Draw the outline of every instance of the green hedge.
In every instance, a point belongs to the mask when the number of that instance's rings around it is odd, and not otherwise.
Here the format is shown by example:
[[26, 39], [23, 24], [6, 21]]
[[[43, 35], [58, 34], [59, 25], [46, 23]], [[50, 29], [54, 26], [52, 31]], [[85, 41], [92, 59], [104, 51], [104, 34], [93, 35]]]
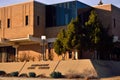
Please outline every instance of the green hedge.
[[63, 77], [61, 73], [59, 72], [53, 72], [49, 75], [53, 78], [62, 78]]
[[13, 72], [9, 74], [14, 77], [18, 77], [19, 73], [17, 70], [16, 72]]
[[4, 71], [0, 71], [0, 76], [2, 76], [6, 74], [6, 72]]
[[33, 72], [29, 72], [29, 77], [36, 77], [36, 74]]

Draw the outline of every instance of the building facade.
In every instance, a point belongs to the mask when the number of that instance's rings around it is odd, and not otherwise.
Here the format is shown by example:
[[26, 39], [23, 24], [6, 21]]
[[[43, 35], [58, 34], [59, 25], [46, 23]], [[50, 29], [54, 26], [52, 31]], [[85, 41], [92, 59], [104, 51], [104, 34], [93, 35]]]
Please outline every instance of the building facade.
[[[120, 15], [119, 17], [120, 11], [120, 9], [112, 5], [100, 5], [95, 7], [91, 7], [85, 4], [78, 1], [73, 1], [55, 4], [49, 5], [43, 4], [39, 2], [35, 1], [29, 1], [31, 2], [19, 3], [21, 4], [16, 4], [0, 7], [0, 62], [6, 62], [31, 60], [33, 61], [37, 60], [39, 61], [43, 59], [43, 55], [44, 56], [46, 60], [58, 60], [62, 59], [62, 56], [57, 56], [53, 49], [53, 44], [57, 36], [57, 35], [62, 28], [66, 28], [67, 24], [69, 24], [71, 20], [76, 18], [78, 16], [82, 18], [82, 22], [84, 23], [89, 15], [90, 10], [94, 8], [98, 13], [98, 16], [99, 14], [101, 20], [105, 20], [103, 23], [105, 27], [110, 27], [110, 34], [116, 36], [118, 36], [120, 39], [120, 25], [119, 20], [120, 22]], [[71, 59], [73, 58], [73, 54], [71, 53], [67, 53], [65, 59]], [[43, 35], [47, 36], [46, 37], [45, 41], [41, 39], [42, 34]], [[44, 45], [43, 43], [44, 41]]]
[[29, 57], [33, 58], [30, 55], [36, 56], [41, 54], [38, 54], [41, 52], [40, 45], [40, 36], [45, 33], [45, 5], [41, 4], [42, 3], [32, 2], [28, 2], [26, 3], [25, 3], [13, 5], [2, 7], [0, 9], [0, 23], [1, 21], [0, 27], [1, 25], [0, 34], [0, 39], [1, 37], [0, 46], [0, 57], [2, 57], [0, 61], [4, 62], [9, 61], [15, 61], [15, 59], [20, 59], [20, 56], [25, 57]]

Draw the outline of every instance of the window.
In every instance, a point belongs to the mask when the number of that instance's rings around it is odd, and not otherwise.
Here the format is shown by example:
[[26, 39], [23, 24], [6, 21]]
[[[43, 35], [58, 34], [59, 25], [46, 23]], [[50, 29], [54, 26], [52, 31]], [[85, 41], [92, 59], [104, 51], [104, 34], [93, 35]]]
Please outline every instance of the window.
[[67, 26], [68, 22], [68, 14], [65, 14], [65, 23]]
[[69, 3], [67, 3], [67, 8], [69, 8]]
[[37, 17], [37, 25], [39, 25], [40, 21], [40, 17], [38, 15]]
[[26, 18], [26, 22], [25, 22], [27, 27], [28, 23], [28, 16], [26, 16], [25, 20]]
[[116, 26], [116, 22], [115, 18], [113, 19], [114, 29]]
[[64, 3], [64, 8], [67, 8], [67, 3]]
[[1, 27], [1, 19], [0, 21], [0, 29]]
[[10, 19], [7, 19], [7, 27], [10, 28]]

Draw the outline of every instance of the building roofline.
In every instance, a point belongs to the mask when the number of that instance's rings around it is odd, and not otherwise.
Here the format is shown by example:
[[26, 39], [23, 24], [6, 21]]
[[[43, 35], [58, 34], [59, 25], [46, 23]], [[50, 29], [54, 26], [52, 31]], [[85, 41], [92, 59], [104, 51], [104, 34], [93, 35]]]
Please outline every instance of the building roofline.
[[76, 2], [74, 1], [79, 2], [83, 4], [91, 7], [91, 6], [80, 1], [77, 0], [73, 1], [75, 0], [61, 2], [53, 3], [54, 4], [45, 3], [33, 0], [27, 0], [29, 1], [22, 2], [18, 2], [10, 4], [2, 5], [1, 4], [0, 8], [5, 7], [12, 6], [16, 5], [21, 4], [32, 2], [36, 2], [44, 5], [53, 5], [65, 3], [72, 2]]
[[102, 6], [113, 5], [111, 4], [104, 4], [100, 5], [95, 5], [92, 7]]
[[120, 9], [120, 8], [112, 4], [111, 3], [112, 7], [114, 7]]
[[63, 1], [65, 2], [60, 2], [48, 4], [46, 5], [53, 5], [65, 3], [71, 2], [75, 2], [73, 1]]
[[108, 6], [109, 5], [117, 8], [120, 9], [120, 8], [112, 4], [104, 4], [100, 5], [96, 5], [92, 7], [103, 6]]
[[119, 10], [120, 12], [120, 8], [112, 4], [105, 4], [101, 5], [96, 5], [91, 7], [96, 8], [108, 6], [110, 6], [111, 11], [113, 8], [114, 8]]
[[41, 4], [46, 5], [48, 4], [42, 3], [44, 2], [34, 1], [35, 2]]
[[46, 4], [49, 5], [55, 5], [64, 3], [73, 2], [79, 2], [83, 4], [91, 7], [91, 6], [80, 1], [76, 0], [70, 0], [72, 1], [67, 1], [55, 3], [51, 4]]
[[28, 1], [16, 3], [8, 4], [0, 6], [0, 8], [11, 6], [22, 4], [29, 3], [30, 2], [34, 2], [32, 0], [30, 1]]
[[9, 4], [7, 5], [8, 4], [1, 6], [0, 7], [0, 8], [12, 6], [16, 5], [29, 3], [34, 2], [41, 3], [39, 4], [47, 5], [43, 3], [38, 1], [30, 0], [28, 1], [22, 2]]

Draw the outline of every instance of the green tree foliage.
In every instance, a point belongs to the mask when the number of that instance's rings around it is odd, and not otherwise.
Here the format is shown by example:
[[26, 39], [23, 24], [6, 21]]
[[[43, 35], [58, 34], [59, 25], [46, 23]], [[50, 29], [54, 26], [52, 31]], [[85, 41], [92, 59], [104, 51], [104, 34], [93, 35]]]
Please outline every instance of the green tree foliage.
[[[112, 36], [109, 35], [108, 32], [109, 29], [108, 28], [104, 28], [100, 21], [99, 20], [95, 11], [93, 11], [95, 10], [91, 11], [91, 13], [89, 17], [89, 19], [85, 24], [86, 32], [88, 36], [87, 38], [89, 38], [90, 44], [89, 48], [93, 49], [94, 50], [98, 50], [96, 51], [100, 54], [97, 55], [103, 55], [105, 52], [108, 57], [110, 52], [107, 52], [111, 50], [113, 42], [112, 43], [112, 39], [113, 41]], [[104, 55], [103, 57], [105, 57]], [[107, 57], [106, 58], [107, 60]]]
[[90, 43], [91, 46], [89, 47], [93, 48], [97, 47], [95, 46], [99, 44], [100, 40], [101, 28], [103, 27], [99, 21], [97, 17], [97, 13], [96, 15], [95, 11], [91, 11], [91, 15], [90, 13], [89, 19], [85, 24], [86, 28], [85, 26], [87, 32], [86, 36], [87, 34], [90, 41], [91, 45]]
[[80, 45], [81, 41], [82, 40], [80, 40], [82, 36], [81, 32], [82, 34], [82, 26], [81, 28], [80, 23], [78, 19], [78, 17], [76, 20], [72, 20], [70, 23], [67, 27], [66, 34], [67, 36], [66, 41], [66, 45], [67, 49], [75, 51], [75, 50], [79, 50], [81, 46], [81, 43]]
[[81, 26], [79, 21], [78, 18], [76, 20], [72, 20], [68, 26], [67, 25], [67, 30], [64, 30], [64, 29], [59, 32], [61, 33], [59, 33], [55, 42], [54, 45], [55, 52], [59, 55], [62, 55], [64, 52], [64, 55], [67, 50], [71, 51], [75, 51], [73, 52], [80, 50], [81, 46], [81, 39], [83, 35], [82, 33], [83, 29], [82, 31], [82, 26]]
[[64, 29], [62, 29], [58, 35], [56, 40], [54, 44], [54, 48], [55, 52], [59, 55], [65, 54], [67, 50], [65, 45], [66, 41], [66, 33]]
[[66, 52], [67, 50], [75, 52], [76, 51], [90, 50], [92, 50], [90, 49], [99, 51], [99, 53], [101, 53], [105, 52], [105, 50], [107, 51], [112, 45], [112, 37], [108, 35], [108, 29], [103, 28], [103, 26], [99, 20], [95, 11], [94, 10], [90, 13], [88, 21], [83, 24], [81, 23], [79, 18], [76, 19], [71, 21], [67, 27], [67, 28], [65, 31], [64, 29], [59, 32], [61, 33], [59, 33], [55, 42], [54, 45], [55, 52], [59, 55], [60, 55]]
[[[75, 52], [77, 52], [79, 56], [79, 53], [82, 53], [83, 45], [84, 42], [85, 44], [84, 39], [85, 39], [84, 28], [81, 23], [79, 18], [76, 19], [71, 21], [69, 25], [67, 26], [66, 35], [67, 36], [66, 39], [66, 48], [70, 51], [72, 51], [75, 55]], [[74, 57], [75, 59], [75, 56]]]

